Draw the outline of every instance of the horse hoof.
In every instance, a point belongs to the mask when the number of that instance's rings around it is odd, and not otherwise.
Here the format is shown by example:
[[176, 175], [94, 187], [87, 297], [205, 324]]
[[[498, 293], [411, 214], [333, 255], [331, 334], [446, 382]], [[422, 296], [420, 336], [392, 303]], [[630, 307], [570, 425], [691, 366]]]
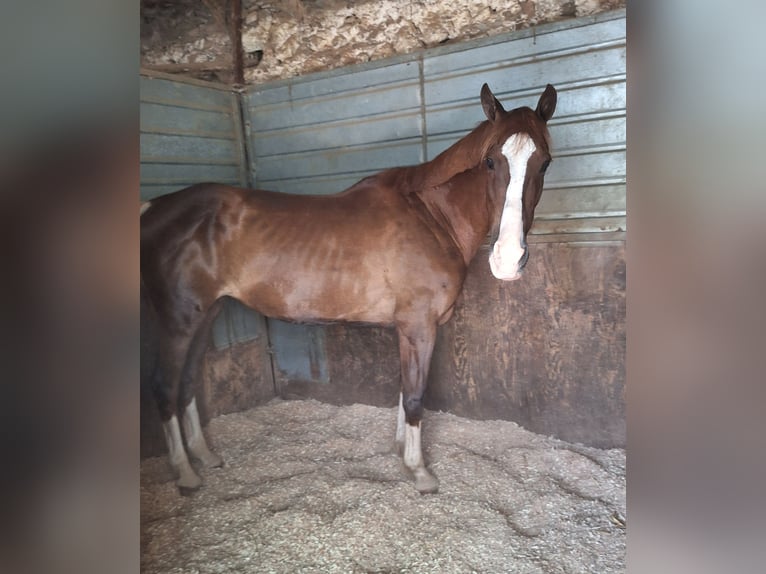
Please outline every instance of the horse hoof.
[[200, 489], [202, 485], [202, 480], [197, 477], [197, 480], [187, 480], [182, 482], [181, 480], [177, 481], [177, 485], [179, 492], [180, 496], [190, 496]]
[[190, 453], [193, 458], [201, 462], [204, 467], [209, 468], [219, 468], [224, 466], [224, 462], [221, 456], [209, 450], [206, 450], [202, 452], [197, 452], [191, 451]]
[[183, 496], [189, 496], [200, 488], [203, 483], [201, 478], [190, 468], [180, 473], [180, 476], [176, 482], [179, 492]]
[[202, 461], [205, 467], [210, 468], [220, 468], [224, 466], [224, 461], [221, 456], [211, 452], [210, 451], [209, 456], [205, 457]]
[[439, 482], [434, 476], [428, 473], [416, 476], [415, 481], [415, 488], [422, 494], [433, 494], [438, 492]]
[[180, 495], [184, 497], [188, 497], [191, 496], [197, 492], [200, 488], [200, 486], [194, 487], [190, 487], [178, 486], [178, 490]]

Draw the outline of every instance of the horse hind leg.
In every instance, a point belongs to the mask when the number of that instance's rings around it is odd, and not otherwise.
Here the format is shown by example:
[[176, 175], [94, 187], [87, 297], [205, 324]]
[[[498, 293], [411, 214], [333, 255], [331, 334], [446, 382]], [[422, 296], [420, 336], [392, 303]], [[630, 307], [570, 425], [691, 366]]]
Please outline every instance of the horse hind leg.
[[397, 416], [397, 426], [395, 438], [395, 449], [398, 453], [398, 454], [403, 456], [405, 443], [405, 412], [403, 406], [403, 392], [400, 392]]
[[170, 337], [164, 337], [160, 344], [160, 368], [155, 377], [155, 393], [162, 420], [165, 437], [168, 450], [169, 462], [177, 478], [176, 484], [182, 494], [187, 494], [199, 488], [202, 484], [202, 480], [193, 469], [189, 461], [182, 437], [178, 414], [178, 403], [181, 374], [182, 367], [188, 346], [188, 340], [184, 338]]
[[166, 441], [168, 447], [170, 463], [177, 477], [176, 484], [181, 494], [188, 494], [198, 489], [202, 484], [202, 480], [196, 472], [192, 468], [183, 445], [177, 416], [173, 415], [169, 420], [163, 423]]
[[415, 488], [423, 494], [438, 492], [439, 480], [428, 471], [425, 465], [421, 445], [421, 421], [423, 408], [422, 401], [426, 386], [428, 370], [435, 340], [436, 325], [410, 328], [399, 325], [398, 330], [402, 377], [402, 390], [397, 429], [397, 441], [403, 444], [403, 463], [415, 478]]
[[184, 413], [182, 419], [183, 432], [185, 437], [189, 455], [193, 458], [201, 462], [204, 466], [209, 468], [222, 467], [224, 463], [222, 457], [210, 449], [207, 444], [202, 431], [196, 402], [196, 398], [192, 398], [189, 404], [185, 406]]
[[201, 426], [195, 395], [199, 375], [203, 369], [205, 352], [208, 345], [211, 328], [222, 307], [222, 300], [218, 299], [209, 309], [198, 327], [190, 343], [181, 379], [180, 394], [181, 401], [184, 411], [181, 419], [184, 436], [189, 454], [208, 468], [223, 466], [223, 459], [209, 448], [205, 439]]
[[[201, 427], [194, 393], [196, 379], [201, 369], [211, 326], [221, 307], [221, 302], [217, 301], [203, 314], [198, 315], [192, 323], [179, 334], [170, 335], [165, 331], [160, 343], [162, 373], [165, 379], [164, 384], [158, 385], [158, 402], [164, 424], [164, 428], [171, 466], [178, 477], [176, 483], [181, 494], [188, 494], [199, 488], [203, 484], [201, 479], [191, 466], [187, 453], [207, 466], [222, 466], [222, 459], [208, 448]], [[179, 406], [183, 406], [183, 416], [179, 417]]]

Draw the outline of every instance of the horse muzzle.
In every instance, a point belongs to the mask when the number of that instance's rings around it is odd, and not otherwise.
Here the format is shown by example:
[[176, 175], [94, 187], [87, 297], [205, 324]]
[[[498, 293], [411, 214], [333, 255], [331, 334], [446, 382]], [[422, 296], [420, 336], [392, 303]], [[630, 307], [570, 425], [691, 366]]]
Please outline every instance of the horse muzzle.
[[526, 244], [523, 245], [523, 252], [520, 258], [509, 265], [504, 262], [508, 260], [502, 256], [501, 251], [495, 243], [489, 258], [490, 268], [493, 275], [498, 279], [505, 281], [513, 281], [520, 278], [529, 258], [529, 250]]

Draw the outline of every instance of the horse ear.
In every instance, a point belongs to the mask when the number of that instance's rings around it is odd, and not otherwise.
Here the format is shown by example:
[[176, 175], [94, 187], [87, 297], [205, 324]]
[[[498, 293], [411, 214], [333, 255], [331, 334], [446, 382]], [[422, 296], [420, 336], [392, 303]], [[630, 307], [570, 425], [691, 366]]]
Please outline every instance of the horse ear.
[[490, 121], [494, 122], [497, 116], [505, 111], [501, 103], [497, 100], [487, 84], [485, 82], [481, 89], [481, 101], [486, 116]]
[[551, 84], [547, 84], [545, 89], [538, 102], [536, 113], [547, 123], [553, 115], [555, 111], [557, 100], [557, 91]]

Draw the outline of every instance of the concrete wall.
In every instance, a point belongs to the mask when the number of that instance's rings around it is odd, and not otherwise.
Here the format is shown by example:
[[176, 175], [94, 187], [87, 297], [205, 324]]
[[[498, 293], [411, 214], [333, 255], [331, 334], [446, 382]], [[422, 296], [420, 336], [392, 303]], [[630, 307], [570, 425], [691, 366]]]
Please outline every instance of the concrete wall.
[[[245, 82], [250, 84], [291, 77], [370, 61], [431, 47], [504, 33], [546, 23], [594, 14], [625, 6], [626, 0], [389, 0], [355, 2], [350, 0], [254, 0], [243, 2], [243, 42], [245, 53]], [[215, 19], [204, 2], [185, 0], [170, 2], [142, 0], [141, 64], [148, 67], [182, 63], [196, 63], [201, 69], [205, 62], [218, 62], [230, 56], [232, 46], [220, 20]], [[231, 82], [231, 74], [228, 70], [206, 71], [200, 69], [188, 73], [200, 78]]]

